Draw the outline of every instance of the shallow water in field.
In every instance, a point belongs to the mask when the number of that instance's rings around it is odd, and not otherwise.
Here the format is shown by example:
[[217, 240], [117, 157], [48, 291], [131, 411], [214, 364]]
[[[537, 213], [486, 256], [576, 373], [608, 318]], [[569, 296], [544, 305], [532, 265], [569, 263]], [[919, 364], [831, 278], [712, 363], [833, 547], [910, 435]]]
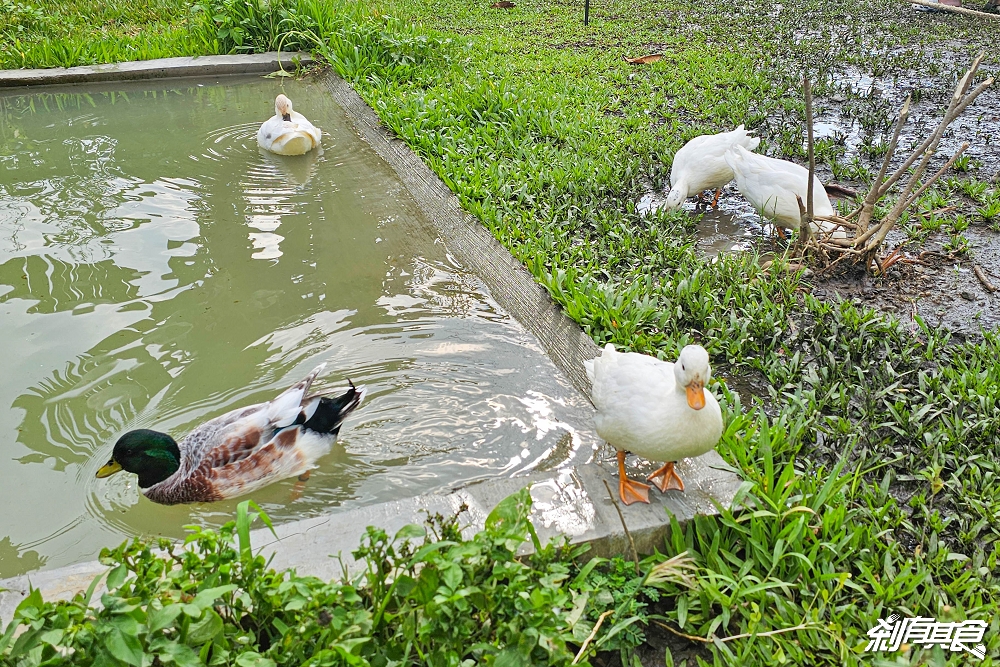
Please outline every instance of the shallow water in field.
[[[320, 83], [240, 78], [56, 89], [33, 94], [0, 94], [0, 497], [0, 577], [83, 560], [133, 534], [181, 536], [186, 523], [220, 524], [232, 517], [237, 501], [165, 508], [140, 497], [133, 474], [94, 479], [117, 438], [129, 428], [157, 428], [178, 437], [203, 421], [239, 406], [269, 399], [325, 360], [324, 388], [346, 388], [346, 377], [369, 388], [368, 399], [346, 422], [339, 441], [305, 485], [292, 480], [274, 484], [253, 496], [276, 522], [458, 486], [467, 481], [583, 462], [593, 454], [571, 425], [589, 424], [588, 409], [522, 327], [499, 309], [474, 275], [457, 264], [386, 165], [355, 135]], [[322, 151], [295, 158], [266, 155], [256, 147], [256, 129], [273, 111], [273, 98], [282, 90], [324, 133]]]

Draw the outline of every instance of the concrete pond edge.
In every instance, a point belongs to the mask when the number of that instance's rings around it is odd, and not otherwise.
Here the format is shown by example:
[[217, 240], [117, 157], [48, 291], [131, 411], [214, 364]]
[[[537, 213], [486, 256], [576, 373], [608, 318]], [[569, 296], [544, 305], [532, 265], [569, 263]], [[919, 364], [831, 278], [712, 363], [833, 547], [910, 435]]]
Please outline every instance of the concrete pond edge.
[[[267, 530], [253, 531], [252, 542], [278, 569], [293, 568], [300, 573], [330, 579], [358, 571], [350, 553], [359, 545], [368, 525], [378, 526], [391, 535], [405, 524], [422, 524], [429, 513], [454, 514], [461, 511], [460, 521], [469, 535], [481, 529], [490, 510], [502, 499], [529, 485], [533, 501], [532, 520], [542, 541], [566, 535], [572, 543], [590, 543], [590, 555], [607, 557], [630, 553], [620, 516], [607, 491], [618, 487], [614, 467], [596, 463], [575, 468], [531, 473], [517, 478], [499, 478], [470, 484], [446, 494], [429, 494], [277, 525], [277, 537]], [[376, 114], [344, 79], [328, 73], [324, 82], [334, 102], [344, 110], [359, 136], [392, 168], [417, 205], [442, 236], [449, 251], [463, 265], [478, 275], [496, 302], [536, 337], [545, 352], [577, 390], [589, 398], [590, 384], [582, 365], [601, 351], [526, 269], [478, 220], [463, 211], [456, 196], [407, 145], [384, 127]], [[717, 514], [718, 508], [730, 506], [741, 481], [715, 451], [679, 464], [687, 491], [651, 495], [652, 504], [622, 507], [630, 534], [641, 554], [661, 547], [670, 527], [671, 516], [683, 523], [697, 515]], [[0, 88], [174, 77], [267, 73], [292, 65], [292, 58], [305, 65], [305, 54], [268, 54], [253, 56], [213, 56], [117, 64], [114, 77], [107, 66], [63, 69], [58, 80], [37, 75], [12, 77], [0, 71]], [[9, 622], [18, 603], [35, 587], [48, 599], [70, 599], [108, 569], [93, 561], [60, 568], [39, 571], [0, 581], [0, 620]], [[591, 438], [597, 439], [590, 424], [578, 426]]]
[[62, 68], [0, 70], [0, 89], [16, 87], [143, 80], [190, 77], [247, 74], [267, 74], [282, 70], [295, 71], [298, 65], [310, 65], [315, 61], [310, 54], [301, 52], [266, 52], [268, 53], [219, 56], [190, 56]]

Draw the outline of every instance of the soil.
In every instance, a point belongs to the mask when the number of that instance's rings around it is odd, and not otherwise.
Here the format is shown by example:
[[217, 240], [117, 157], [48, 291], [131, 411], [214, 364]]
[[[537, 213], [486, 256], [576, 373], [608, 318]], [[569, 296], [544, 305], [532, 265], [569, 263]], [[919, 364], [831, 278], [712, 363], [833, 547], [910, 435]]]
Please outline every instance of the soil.
[[884, 277], [873, 277], [858, 270], [832, 277], [810, 279], [813, 295], [821, 298], [838, 297], [855, 301], [894, 315], [916, 329], [915, 316], [919, 316], [930, 327], [945, 327], [958, 340], [981, 338], [983, 331], [996, 329], [1000, 323], [1000, 291], [991, 291], [977, 276], [974, 267], [978, 266], [990, 287], [1000, 287], [1000, 234], [984, 228], [971, 227], [963, 233], [970, 242], [970, 250], [957, 256], [950, 254], [941, 247], [948, 238], [931, 238], [920, 247], [902, 253], [906, 258], [892, 266]]
[[[871, 276], [858, 269], [843, 270], [832, 276], [810, 275], [804, 280], [814, 296], [824, 299], [849, 299], [895, 316], [916, 328], [915, 315], [919, 315], [928, 326], [948, 328], [955, 339], [976, 338], [1000, 325], [1000, 290], [990, 291], [991, 287], [1000, 289], [1000, 234], [981, 222], [972, 224], [962, 233], [969, 243], [965, 252], [955, 253], [948, 250], [949, 235], [943, 232], [930, 235], [920, 243], [909, 243], [902, 232], [893, 232], [886, 240], [886, 255], [902, 244], [901, 257], [882, 277]], [[702, 256], [711, 259], [725, 252], [758, 251], [763, 262], [782, 251], [782, 242], [775, 239], [772, 226], [763, 221], [730, 183], [724, 190], [717, 207], [704, 212], [698, 226], [696, 248]], [[648, 193], [639, 200], [638, 209], [643, 210], [657, 207], [667, 197], [664, 193]], [[695, 202], [689, 201], [685, 206], [691, 213], [695, 213]], [[988, 286], [974, 272], [977, 265]]]
[[[712, 660], [712, 654], [705, 644], [690, 641], [664, 630], [654, 623], [650, 623], [645, 629], [646, 643], [636, 648], [635, 653], [643, 667], [662, 667], [666, 664], [665, 653], [669, 649], [675, 667], [697, 667], [699, 658], [710, 664]], [[591, 662], [596, 667], [634, 667], [630, 664], [623, 665], [619, 653], [608, 651], [597, 655]]]

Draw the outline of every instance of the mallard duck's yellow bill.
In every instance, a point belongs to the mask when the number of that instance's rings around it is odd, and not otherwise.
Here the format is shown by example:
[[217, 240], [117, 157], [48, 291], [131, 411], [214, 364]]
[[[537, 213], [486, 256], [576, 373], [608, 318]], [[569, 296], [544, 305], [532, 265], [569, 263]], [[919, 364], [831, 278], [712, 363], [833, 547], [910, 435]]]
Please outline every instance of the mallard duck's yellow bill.
[[122, 470], [123, 468], [118, 462], [111, 460], [99, 469], [96, 475], [97, 478], [106, 478]]
[[697, 382], [693, 382], [686, 387], [687, 402], [692, 409], [699, 410], [706, 406], [703, 384]]

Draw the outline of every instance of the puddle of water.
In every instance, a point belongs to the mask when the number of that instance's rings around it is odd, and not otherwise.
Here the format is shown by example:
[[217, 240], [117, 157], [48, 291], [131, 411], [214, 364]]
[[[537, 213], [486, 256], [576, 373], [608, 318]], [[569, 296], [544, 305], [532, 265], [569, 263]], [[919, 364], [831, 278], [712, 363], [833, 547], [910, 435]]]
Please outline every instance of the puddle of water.
[[[457, 486], [472, 480], [581, 463], [593, 455], [570, 424], [589, 423], [588, 405], [565, 382], [525, 329], [499, 310], [475, 276], [456, 264], [388, 167], [359, 140], [320, 84], [254, 78], [60, 89], [56, 92], [0, 96], [0, 263], [0, 339], [6, 343], [0, 366], [0, 499], [0, 577], [77, 562], [133, 534], [181, 536], [186, 523], [218, 524], [232, 518], [237, 500], [208, 505], [163, 507], [140, 498], [133, 475], [94, 479], [118, 436], [131, 428], [157, 428], [176, 435], [237, 406], [267, 400], [324, 360], [329, 364], [321, 385], [341, 388], [348, 378], [369, 388], [368, 399], [346, 424], [340, 440], [296, 498], [294, 480], [274, 484], [254, 496], [275, 521], [283, 521]], [[263, 154], [256, 148], [255, 129], [273, 110], [273, 98], [283, 90], [324, 133], [323, 151], [294, 159]]]
[[[937, 56], [930, 58], [941, 70], [935, 74], [923, 70], [895, 72], [890, 75], [874, 77], [858, 67], [847, 66], [831, 74], [830, 85], [836, 92], [818, 103], [820, 109], [814, 125], [817, 138], [837, 137], [846, 149], [845, 158], [858, 157], [876, 169], [883, 159], [881, 154], [866, 154], [862, 149], [865, 143], [888, 145], [899, 110], [908, 95], [913, 94], [908, 121], [901, 133], [899, 147], [894, 159], [894, 166], [902, 163], [909, 151], [923, 141], [936, 126], [957, 85], [958, 77], [963, 75], [969, 63], [952, 57]], [[981, 164], [979, 176], [988, 179], [1000, 169], [1000, 144], [996, 141], [1000, 133], [1000, 94], [994, 87], [985, 91], [947, 130], [932, 164], [944, 163], [966, 140], [971, 144], [965, 154]], [[947, 74], [953, 69], [962, 73], [954, 76]], [[985, 65], [981, 73], [991, 69]]]
[[[701, 256], [707, 259], [713, 259], [725, 252], [744, 252], [753, 249], [755, 241], [769, 230], [771, 225], [762, 226], [760, 217], [749, 203], [741, 197], [733, 184], [729, 184], [724, 188], [717, 207], [704, 212], [698, 212], [696, 200], [692, 198], [685, 202], [682, 208], [691, 215], [701, 214], [696, 233], [696, 249]], [[659, 209], [665, 203], [668, 191], [645, 193], [636, 204], [636, 210], [641, 215], [646, 215]]]

